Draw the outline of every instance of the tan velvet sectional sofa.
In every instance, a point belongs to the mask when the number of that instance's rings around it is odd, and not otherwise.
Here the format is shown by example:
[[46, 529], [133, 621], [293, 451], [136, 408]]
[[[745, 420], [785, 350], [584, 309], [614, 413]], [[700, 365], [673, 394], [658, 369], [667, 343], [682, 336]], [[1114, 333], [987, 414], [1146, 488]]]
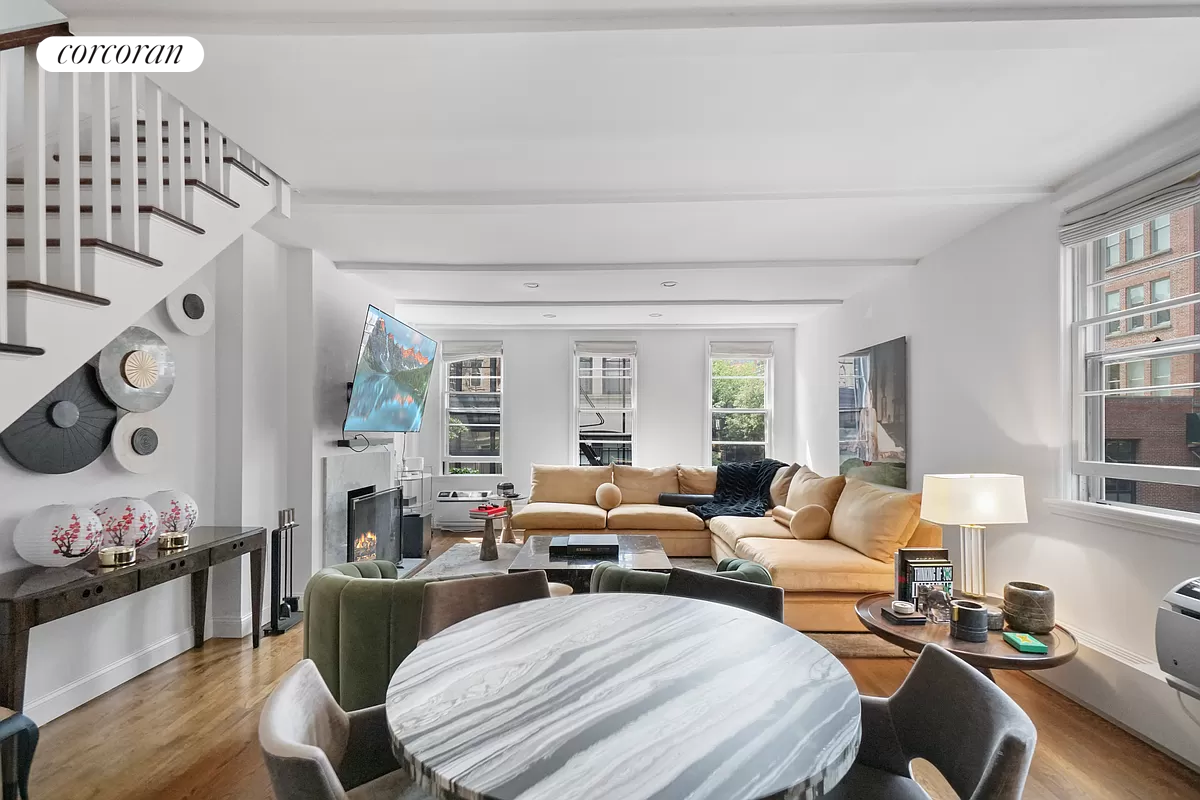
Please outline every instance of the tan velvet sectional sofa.
[[[825, 478], [797, 465], [779, 470], [771, 494], [779, 505], [762, 518], [717, 517], [706, 522], [683, 508], [658, 505], [659, 493], [712, 494], [716, 487], [716, 468], [675, 465], [655, 468], [533, 465], [530, 502], [513, 516], [513, 527], [531, 536], [594, 532], [656, 535], [669, 557], [747, 558], [765, 566], [775, 584], [785, 590], [785, 622], [804, 631], [862, 631], [852, 607], [862, 595], [893, 589], [893, 553], [901, 546], [941, 546], [941, 527], [920, 519], [920, 495], [885, 489], [851, 478]], [[597, 490], [609, 483], [619, 488], [620, 503], [606, 510], [597, 501]], [[611, 506], [607, 488], [601, 497]]]

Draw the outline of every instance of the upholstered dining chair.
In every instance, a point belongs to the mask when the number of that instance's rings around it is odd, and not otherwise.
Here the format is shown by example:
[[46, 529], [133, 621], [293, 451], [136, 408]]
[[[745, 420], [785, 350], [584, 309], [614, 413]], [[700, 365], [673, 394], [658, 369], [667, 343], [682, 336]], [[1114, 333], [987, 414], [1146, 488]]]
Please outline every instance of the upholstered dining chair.
[[265, 704], [259, 726], [260, 745], [277, 800], [430, 800], [430, 796], [412, 782], [393, 756], [384, 705], [347, 713], [340, 708], [322, 679], [313, 661], [304, 659], [285, 674]]
[[934, 764], [962, 800], [1020, 800], [1036, 743], [1036, 729], [1026, 713], [1000, 688], [974, 668], [935, 644], [926, 645], [900, 688], [889, 698], [862, 697], [862, 737], [857, 760], [846, 777], [826, 796], [840, 800], [928, 800], [928, 796], [912, 778], [909, 764], [920, 757]]
[[675, 568], [670, 571], [663, 594], [721, 603], [757, 613], [783, 623], [784, 590], [778, 587], [738, 579]]
[[[28, 780], [39, 737], [39, 728], [30, 718], [6, 708], [0, 708], [0, 747], [4, 750], [3, 757], [6, 759], [15, 753], [16, 760], [15, 771], [18, 792], [21, 800], [29, 800]], [[4, 743], [11, 738], [15, 738], [15, 748], [11, 748]]]
[[426, 584], [423, 594], [420, 636], [422, 640], [428, 639], [451, 625], [486, 611], [530, 600], [547, 598], [551, 596], [546, 574], [542, 569], [525, 572], [493, 575]]

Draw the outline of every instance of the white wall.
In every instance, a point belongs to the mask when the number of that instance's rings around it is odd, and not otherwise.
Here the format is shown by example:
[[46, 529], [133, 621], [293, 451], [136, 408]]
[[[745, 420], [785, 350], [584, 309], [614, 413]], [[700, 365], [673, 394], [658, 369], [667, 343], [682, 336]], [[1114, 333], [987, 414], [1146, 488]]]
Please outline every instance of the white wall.
[[[770, 338], [775, 344], [775, 403], [774, 457], [786, 461], [792, 460], [794, 405], [794, 330], [786, 329], [698, 330], [694, 329], [598, 330], [463, 329], [421, 328], [424, 333], [438, 340], [503, 340], [504, 407], [503, 430], [504, 479], [528, 492], [532, 463], [578, 463], [572, 436], [572, 340], [637, 340], [637, 377], [636, 464], [646, 466], [711, 463], [705, 450], [707, 339], [733, 340]], [[406, 445], [427, 460], [425, 466], [440, 470], [442, 418], [441, 400], [434, 386], [428, 399], [423, 430]], [[451, 476], [434, 480], [437, 488], [491, 488], [501, 479], [496, 476]]]
[[[1043, 500], [1061, 497], [1060, 449], [1065, 440], [1064, 383], [1061, 355], [1060, 272], [1057, 239], [1058, 212], [1047, 202], [1018, 207], [922, 260], [905, 283], [857, 296], [800, 327], [797, 338], [797, 448], [802, 459], [824, 474], [837, 474], [836, 356], [900, 336], [909, 337], [909, 468], [913, 488], [919, 488], [923, 473], [1006, 472], [1025, 476], [1030, 523], [1022, 526], [993, 526], [987, 532], [988, 592], [999, 593], [1008, 580], [1040, 581], [1055, 590], [1058, 619], [1079, 633], [1087, 645], [1073, 664], [1041, 674], [1046, 681], [1195, 764], [1200, 764], [1200, 729], [1180, 710], [1180, 701], [1153, 669], [1155, 608], [1168, 588], [1200, 571], [1200, 545], [1054, 515]], [[956, 550], [957, 531], [947, 530], [946, 545]]]
[[[202, 337], [188, 337], [173, 329], [160, 305], [136, 323], [157, 332], [169, 345], [176, 359], [176, 381], [172, 395], [159, 410], [161, 443], [171, 454], [157, 474], [135, 475], [116, 465], [108, 453], [82, 470], [67, 475], [42, 475], [18, 467], [0, 447], [0, 572], [28, 566], [12, 548], [13, 529], [21, 517], [43, 505], [62, 502], [90, 505], [109, 497], [123, 495], [143, 497], [161, 489], [178, 488], [193, 496], [199, 505], [201, 525], [213, 523], [216, 427], [215, 330]], [[144, 592], [31, 629], [25, 711], [41, 724], [192, 646], [189, 583], [176, 580]], [[211, 288], [215, 285], [215, 267], [210, 263], [195, 278]]]

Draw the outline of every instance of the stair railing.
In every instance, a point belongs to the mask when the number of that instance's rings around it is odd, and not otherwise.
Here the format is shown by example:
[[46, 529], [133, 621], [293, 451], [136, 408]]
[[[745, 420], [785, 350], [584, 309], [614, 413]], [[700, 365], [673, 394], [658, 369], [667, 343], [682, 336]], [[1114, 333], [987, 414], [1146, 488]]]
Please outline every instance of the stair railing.
[[[6, 212], [13, 209], [11, 186], [20, 186], [20, 224], [10, 225], [10, 213], [0, 215], [0, 259], [0, 289], [8, 288], [11, 281], [23, 281], [93, 295], [96, 283], [82, 256], [81, 241], [94, 238], [149, 256], [140, 213], [147, 205], [193, 223], [193, 211], [186, 188], [195, 182], [228, 197], [226, 158], [231, 157], [255, 175], [263, 175], [260, 163], [145, 75], [129, 73], [47, 73], [38, 65], [35, 43], [0, 51], [0, 183], [6, 190]], [[0, 344], [22, 344], [23, 331], [11, 331], [8, 304], [0, 301]], [[48, 236], [51, 214], [57, 221], [57, 237]], [[52, 191], [57, 202], [48, 202]]]

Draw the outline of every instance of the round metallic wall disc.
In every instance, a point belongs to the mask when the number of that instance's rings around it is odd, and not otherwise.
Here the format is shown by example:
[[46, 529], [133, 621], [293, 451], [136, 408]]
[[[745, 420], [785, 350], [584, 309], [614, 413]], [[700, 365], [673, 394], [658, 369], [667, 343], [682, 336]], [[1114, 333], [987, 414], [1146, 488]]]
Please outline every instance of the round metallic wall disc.
[[128, 471], [141, 474], [152, 472], [163, 467], [167, 449], [163, 444], [161, 418], [156, 412], [148, 413], [126, 413], [118, 421], [113, 431], [110, 450], [117, 463]]
[[112, 402], [124, 409], [135, 412], [146, 412], [156, 408], [166, 401], [172, 391], [175, 377], [175, 362], [168, 346], [156, 333], [145, 328], [135, 326], [127, 329], [99, 353], [97, 371], [102, 388]]
[[173, 325], [183, 333], [193, 336], [199, 336], [208, 332], [213, 325], [215, 316], [214, 312], [215, 306], [211, 292], [200, 281], [191, 281], [170, 294], [164, 301], [168, 316]]
[[76, 471], [88, 465], [104, 452], [117, 420], [117, 410], [103, 394], [92, 365], [86, 364], [77, 370], [0, 434], [0, 442], [16, 462], [27, 469], [46, 474], [62, 474]]

